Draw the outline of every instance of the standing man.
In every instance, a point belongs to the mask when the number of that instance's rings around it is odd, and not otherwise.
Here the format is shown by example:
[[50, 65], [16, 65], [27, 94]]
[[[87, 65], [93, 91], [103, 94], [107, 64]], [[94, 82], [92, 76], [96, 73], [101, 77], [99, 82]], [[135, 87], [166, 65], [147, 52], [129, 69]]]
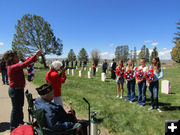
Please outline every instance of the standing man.
[[108, 64], [106, 59], [104, 59], [104, 61], [102, 65], [102, 69], [103, 73], [106, 73], [107, 67], [108, 69]]
[[76, 59], [75, 64], [76, 69], [77, 68], [78, 62]]
[[2, 79], [4, 86], [5, 84], [9, 85], [7, 72], [6, 63], [3, 57], [0, 67], [1, 65], [1, 71]]
[[66, 67], [69, 68], [69, 61], [70, 60], [66, 59]]
[[111, 77], [112, 79], [116, 79], [116, 73], [115, 75], [116, 69], [116, 61], [115, 63], [114, 59], [112, 59], [111, 68]]
[[73, 59], [71, 62], [71, 69], [73, 69]]
[[63, 58], [62, 63], [62, 67], [65, 67], [65, 62]]
[[80, 61], [79, 66], [80, 67], [82, 67], [82, 61]]

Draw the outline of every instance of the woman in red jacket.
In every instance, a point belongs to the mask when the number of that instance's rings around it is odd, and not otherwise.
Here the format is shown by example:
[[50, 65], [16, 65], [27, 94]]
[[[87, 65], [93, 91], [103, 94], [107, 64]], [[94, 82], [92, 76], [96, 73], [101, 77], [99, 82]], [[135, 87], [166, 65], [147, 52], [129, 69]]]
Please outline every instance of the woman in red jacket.
[[[50, 82], [52, 85], [54, 92], [54, 102], [57, 104], [62, 106], [63, 108], [63, 105], [61, 95], [61, 84], [64, 83], [65, 83], [66, 78], [65, 71], [65, 67], [63, 70], [62, 63], [59, 61], [54, 61], [51, 65], [50, 69], [46, 75], [46, 80], [48, 84]], [[59, 75], [58, 71], [62, 72]]]
[[12, 109], [10, 121], [10, 131], [12, 131], [20, 125], [18, 124], [22, 124], [23, 122], [23, 113], [24, 99], [24, 95], [25, 79], [23, 69], [27, 67], [30, 64], [37, 61], [39, 56], [41, 55], [41, 50], [37, 50], [36, 54], [34, 55], [29, 59], [24, 62], [20, 63], [19, 62], [19, 58], [16, 52], [14, 51], [8, 51], [4, 54], [3, 58], [4, 58], [8, 67], [7, 68], [9, 80], [9, 95], [11, 99], [12, 105]]

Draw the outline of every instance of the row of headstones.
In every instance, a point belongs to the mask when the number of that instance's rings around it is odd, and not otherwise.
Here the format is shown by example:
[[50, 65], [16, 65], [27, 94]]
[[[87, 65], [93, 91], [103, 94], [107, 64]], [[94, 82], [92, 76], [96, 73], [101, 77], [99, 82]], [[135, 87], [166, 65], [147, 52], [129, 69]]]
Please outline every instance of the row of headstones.
[[[171, 86], [170, 81], [166, 80], [162, 80], [161, 84], [162, 82], [161, 87], [161, 92], [166, 94], [170, 94], [171, 88]], [[101, 73], [101, 81], [105, 82], [106, 78], [106, 74], [105, 73]], [[90, 67], [87, 75], [90, 80], [91, 77], [91, 69]], [[82, 72], [80, 69], [79, 73], [79, 77], [82, 77]], [[74, 76], [74, 69], [72, 69], [72, 76]], [[67, 73], [68, 74], [70, 74], [70, 70], [68, 68]], [[98, 68], [96, 68], [96, 72], [98, 72]]]
[[[104, 81], [106, 80], [106, 74], [105, 73], [101, 73], [101, 81], [105, 82]], [[89, 79], [92, 77], [91, 73], [91, 69], [90, 67], [87, 75]], [[79, 77], [82, 77], [82, 72], [83, 71], [79, 70]], [[74, 76], [74, 69], [72, 69], [71, 72], [72, 72], [72, 76]], [[67, 74], [70, 74], [70, 69], [67, 69]], [[98, 68], [96, 68], [96, 72], [98, 72]], [[86, 69], [87, 68], [83, 69], [86, 70]]]

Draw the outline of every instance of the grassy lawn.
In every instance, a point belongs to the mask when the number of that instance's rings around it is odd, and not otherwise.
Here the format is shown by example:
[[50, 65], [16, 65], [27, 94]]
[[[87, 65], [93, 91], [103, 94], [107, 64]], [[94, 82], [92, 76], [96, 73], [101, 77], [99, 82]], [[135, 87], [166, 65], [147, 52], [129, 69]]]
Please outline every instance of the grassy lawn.
[[[172, 94], [168, 95], [159, 93], [159, 98], [160, 108], [164, 111], [160, 114], [157, 110], [147, 111], [150, 106], [150, 98], [149, 89], [147, 89], [147, 104], [145, 107], [141, 107], [136, 103], [130, 103], [124, 99], [116, 99], [116, 85], [115, 81], [110, 79], [110, 75], [108, 71], [107, 76], [109, 78], [106, 82], [101, 82], [100, 74], [101, 72], [100, 69], [96, 76], [90, 79], [87, 78], [87, 71], [83, 71], [83, 76], [78, 78], [78, 70], [75, 70], [75, 76], [67, 75], [66, 83], [62, 87], [62, 95], [63, 99], [66, 103], [73, 102], [73, 106], [77, 112], [77, 113], [86, 118], [88, 118], [88, 114], [87, 105], [82, 99], [84, 97], [90, 102], [91, 106], [91, 110], [98, 112], [98, 117], [103, 118], [103, 122], [99, 125], [108, 129], [110, 133], [114, 134], [129, 135], [136, 135], [134, 134], [143, 135], [161, 135], [165, 133], [165, 120], [175, 120], [180, 119], [180, 90], [179, 92], [180, 84], [180, 68], [168, 68], [164, 70], [164, 79], [170, 80], [172, 87]], [[38, 85], [44, 84], [45, 80], [45, 74], [49, 71], [45, 69], [35, 70], [35, 79], [33, 82]], [[125, 84], [124, 85], [125, 89], [124, 96], [126, 96], [126, 92], [127, 90]], [[136, 86], [136, 97], [137, 95], [137, 88]]]

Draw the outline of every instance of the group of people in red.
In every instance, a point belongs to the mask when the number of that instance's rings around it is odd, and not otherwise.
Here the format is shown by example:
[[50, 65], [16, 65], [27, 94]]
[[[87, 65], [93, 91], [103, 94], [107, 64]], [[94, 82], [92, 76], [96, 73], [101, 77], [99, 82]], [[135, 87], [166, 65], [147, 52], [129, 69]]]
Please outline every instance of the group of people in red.
[[[159, 84], [159, 78], [160, 80], [163, 76], [163, 69], [161, 66], [159, 57], [154, 57], [152, 60], [152, 65], [148, 66], [146, 64], [146, 60], [145, 58], [141, 58], [139, 62], [140, 65], [136, 67], [135, 66], [133, 60], [130, 59], [128, 62], [127, 67], [124, 66], [122, 60], [119, 60], [118, 66], [116, 69], [116, 73], [115, 71], [117, 78], [116, 77], [117, 87], [117, 98], [118, 98], [122, 99], [123, 97], [124, 88], [123, 87], [124, 82], [126, 79], [127, 93], [126, 100], [129, 100], [130, 102], [131, 103], [135, 101], [136, 100], [135, 89], [135, 85], [137, 84], [138, 93], [138, 97], [137, 101], [140, 106], [145, 106], [146, 104], [146, 91], [147, 87], [149, 87], [151, 102], [152, 107], [147, 110], [151, 110], [156, 109], [160, 112], [162, 112], [159, 108], [158, 100]], [[121, 91], [121, 97], [120, 94], [120, 89]], [[154, 97], [155, 95], [155, 99]]]
[[[65, 68], [63, 67], [61, 62], [57, 61], [55, 61], [50, 65], [50, 69], [45, 76], [47, 84], [45, 84], [36, 89], [40, 97], [35, 99], [35, 105], [36, 109], [40, 108], [44, 109], [45, 113], [46, 120], [48, 127], [55, 130], [56, 131], [63, 131], [72, 128], [77, 121], [75, 114], [75, 112], [70, 109], [65, 109], [64, 110], [61, 95], [61, 84], [65, 82], [66, 78], [65, 72]], [[10, 119], [10, 130], [13, 134], [18, 131], [13, 129], [18, 129], [19, 125], [25, 124], [23, 120], [24, 116], [23, 114], [24, 98], [25, 78], [23, 69], [26, 68], [33, 63], [35, 63], [41, 55], [41, 50], [37, 50], [35, 54], [31, 57], [30, 57], [23, 62], [20, 62], [19, 59], [18, 54], [14, 51], [8, 51], [3, 55], [3, 59], [5, 60], [7, 67], [7, 72], [9, 79], [9, 89], [8, 93], [11, 100], [12, 105], [12, 109]], [[78, 127], [76, 131], [83, 135], [82, 127]], [[54, 100], [54, 102], [51, 101]]]

